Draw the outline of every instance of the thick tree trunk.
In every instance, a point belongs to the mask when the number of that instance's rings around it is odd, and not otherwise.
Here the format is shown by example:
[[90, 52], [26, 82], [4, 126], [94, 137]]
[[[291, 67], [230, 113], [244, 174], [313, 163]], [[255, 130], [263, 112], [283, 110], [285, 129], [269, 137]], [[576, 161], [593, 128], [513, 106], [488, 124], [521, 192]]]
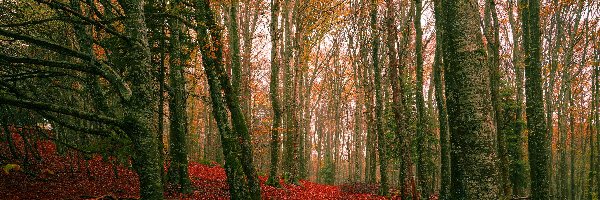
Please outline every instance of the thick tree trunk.
[[459, 1], [444, 1], [444, 24], [443, 29], [444, 47], [443, 58], [445, 66], [446, 88], [449, 124], [451, 136], [451, 149], [452, 199], [500, 199], [500, 190], [497, 179], [498, 175], [498, 170], [496, 165], [495, 130], [493, 119], [489, 82], [489, 74], [486, 55], [480, 30], [477, 2], [473, 0], [461, 0]]
[[[294, 9], [290, 13], [290, 8], [291, 4], [289, 0], [285, 0], [283, 11], [284, 29], [285, 42], [284, 45], [284, 53], [282, 57], [282, 61], [284, 65], [284, 78], [283, 82], [284, 86], [284, 123], [285, 127], [284, 149], [284, 161], [283, 165], [284, 177], [287, 182], [297, 183], [295, 176], [297, 163], [295, 159], [298, 152], [297, 152], [295, 143], [297, 138], [296, 129], [294, 122], [295, 116], [295, 99], [293, 94], [295, 89], [294, 84], [294, 69], [290, 64], [293, 60], [294, 43], [292, 27], [296, 17], [296, 7], [294, 4]], [[291, 16], [294, 19], [290, 19]], [[298, 63], [294, 63], [295, 66]]]
[[132, 94], [129, 102], [125, 103], [124, 123], [123, 128], [132, 141], [135, 150], [134, 155], [134, 160], [139, 177], [140, 183], [140, 194], [142, 199], [163, 199], [163, 184], [161, 180], [161, 172], [163, 168], [162, 164], [159, 160], [159, 151], [157, 138], [152, 128], [154, 109], [156, 106], [153, 97], [156, 90], [151, 79], [152, 75], [152, 71], [150, 63], [150, 50], [147, 41], [145, 19], [143, 10], [144, 0], [133, 0], [120, 4], [128, 17], [124, 20], [125, 30], [129, 38], [133, 41], [122, 59], [127, 61], [130, 72], [129, 77]]
[[[171, 158], [167, 175], [169, 183], [179, 187], [180, 191], [184, 193], [191, 193], [191, 184], [188, 173], [187, 142], [187, 130], [186, 93], [184, 71], [184, 66], [187, 62], [182, 52], [182, 23], [178, 20], [170, 20], [170, 32], [169, 67], [170, 97], [169, 104], [170, 130], [169, 134], [170, 138], [169, 153]], [[178, 2], [173, 2], [176, 6]]]
[[[158, 57], [158, 60], [153, 62], [154, 69], [158, 71], [156, 75], [159, 87], [156, 95], [158, 96], [158, 109], [156, 115], [157, 131], [157, 135], [159, 155], [159, 162], [164, 165], [165, 156], [164, 137], [165, 96], [165, 74], [166, 64], [165, 66], [167, 48], [165, 44], [166, 42], [166, 36], [163, 23], [159, 20], [150, 18], [146, 22], [148, 29], [148, 40], [151, 48], [156, 44], [160, 50]], [[164, 6], [162, 1], [150, 0], [146, 3], [144, 13], [154, 13], [164, 11]], [[112, 9], [108, 6], [104, 7], [105, 18], [113, 18]], [[161, 178], [164, 183], [165, 171], [161, 169]], [[109, 4], [108, 0], [101, 0], [107, 2], [101, 2], [104, 6]]]

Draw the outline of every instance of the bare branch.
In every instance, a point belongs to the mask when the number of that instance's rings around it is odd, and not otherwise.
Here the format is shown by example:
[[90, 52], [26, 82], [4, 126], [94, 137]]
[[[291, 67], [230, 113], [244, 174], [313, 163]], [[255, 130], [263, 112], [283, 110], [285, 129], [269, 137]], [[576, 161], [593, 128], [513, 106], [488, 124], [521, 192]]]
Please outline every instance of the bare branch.
[[119, 126], [123, 125], [121, 121], [117, 119], [99, 114], [91, 113], [72, 108], [73, 107], [66, 107], [54, 104], [48, 103], [29, 100], [20, 99], [10, 96], [5, 93], [0, 93], [0, 104], [4, 104], [39, 111], [48, 111], [68, 115], [79, 118], [87, 120], [112, 125]]

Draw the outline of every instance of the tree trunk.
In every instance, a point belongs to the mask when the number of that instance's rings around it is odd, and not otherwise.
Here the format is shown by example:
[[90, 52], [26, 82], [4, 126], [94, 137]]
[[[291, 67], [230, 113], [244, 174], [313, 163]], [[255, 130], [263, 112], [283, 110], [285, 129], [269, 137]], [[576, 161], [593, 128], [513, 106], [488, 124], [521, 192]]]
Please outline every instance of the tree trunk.
[[546, 199], [550, 199], [550, 179], [549, 175], [550, 155], [550, 137], [544, 119], [544, 111], [542, 91], [541, 60], [540, 61], [541, 51], [541, 39], [539, 15], [540, 11], [540, 2], [536, 0], [521, 1], [519, 6], [522, 10], [521, 14], [521, 18], [523, 29], [523, 46], [527, 55], [525, 60], [526, 94], [527, 99], [526, 104], [527, 124], [529, 132], [528, 143], [531, 183], [531, 196], [533, 200]]
[[[225, 157], [225, 169], [227, 176], [230, 190], [231, 198], [236, 199], [248, 198], [253, 199], [260, 199], [260, 187], [254, 166], [253, 161], [251, 148], [249, 144], [250, 138], [243, 114], [239, 105], [239, 101], [233, 90], [232, 86], [223, 66], [222, 59], [223, 54], [220, 31], [215, 22], [214, 15], [207, 0], [199, 0], [197, 3], [199, 8], [203, 8], [197, 11], [198, 19], [203, 22], [198, 31], [199, 44], [202, 49], [203, 63], [209, 84], [210, 91], [213, 107], [213, 114], [216, 120], [221, 137], [222, 144]], [[229, 128], [229, 122], [227, 113], [226, 106], [231, 114], [231, 124], [233, 128]], [[240, 169], [245, 175], [245, 179], [241, 173]], [[221, 91], [223, 91], [223, 97]]]
[[[169, 103], [170, 131], [170, 139], [169, 152], [171, 159], [167, 175], [169, 183], [179, 187], [180, 191], [184, 193], [191, 193], [191, 184], [188, 173], [187, 142], [186, 140], [187, 136], [186, 123], [187, 125], [186, 93], [184, 71], [184, 65], [188, 62], [182, 52], [182, 23], [178, 20], [170, 20], [170, 33], [169, 65], [170, 99]], [[177, 1], [174, 1], [175, 6], [178, 6]]]
[[276, 187], [280, 187], [279, 180], [277, 173], [279, 158], [279, 131], [281, 128], [281, 108], [279, 104], [278, 92], [279, 86], [278, 87], [279, 79], [279, 64], [278, 55], [279, 31], [278, 27], [279, 5], [279, 0], [271, 0], [271, 17], [270, 30], [272, 47], [271, 48], [271, 76], [269, 88], [270, 92], [270, 96], [273, 112], [273, 121], [271, 131], [271, 160], [270, 175], [267, 184]]
[[145, 19], [143, 10], [144, 0], [132, 0], [120, 4], [128, 17], [124, 20], [125, 32], [131, 40], [136, 42], [132, 43], [122, 59], [127, 61], [130, 72], [127, 80], [129, 80], [132, 93], [130, 101], [125, 103], [124, 124], [122, 128], [128, 135], [131, 139], [134, 146], [134, 161], [140, 182], [140, 194], [142, 199], [163, 199], [163, 184], [161, 180], [161, 172], [163, 168], [162, 164], [159, 160], [159, 151], [157, 138], [152, 128], [155, 105], [153, 98], [156, 89], [152, 83], [152, 72], [150, 62], [150, 50], [147, 41]]
[[512, 59], [511, 61], [515, 72], [516, 86], [516, 117], [514, 125], [513, 132], [506, 136], [508, 153], [510, 166], [509, 167], [511, 172], [509, 176], [512, 187], [512, 195], [516, 197], [521, 197], [525, 196], [528, 183], [528, 178], [526, 173], [527, 167], [524, 157], [523, 147], [524, 145], [524, 139], [525, 121], [523, 117], [524, 113], [523, 112], [524, 108], [523, 101], [524, 101], [523, 94], [523, 82], [524, 78], [523, 65], [521, 54], [521, 48], [519, 40], [521, 33], [522, 33], [518, 25], [517, 19], [514, 15], [513, 9], [516, 1], [512, 0], [509, 3], [509, 21], [511, 29], [513, 32], [512, 37], [513, 41], [512, 52]]
[[508, 179], [508, 162], [506, 144], [506, 138], [504, 134], [499, 128], [504, 126], [501, 119], [504, 119], [500, 105], [500, 56], [499, 47], [500, 43], [499, 38], [499, 28], [500, 26], [498, 20], [495, 0], [486, 0], [485, 7], [484, 21], [485, 27], [485, 36], [488, 43], [487, 48], [489, 59], [490, 87], [494, 117], [494, 121], [496, 129], [497, 138], [498, 166], [500, 174], [499, 183], [502, 188], [502, 194], [503, 198], [507, 198], [511, 195], [510, 186]]
[[434, 3], [436, 34], [436, 46], [433, 70], [435, 93], [435, 98], [438, 110], [438, 117], [440, 134], [441, 174], [440, 192], [439, 192], [441, 200], [445, 200], [450, 199], [451, 187], [450, 148], [450, 134], [448, 128], [448, 119], [446, 107], [445, 91], [443, 87], [443, 73], [444, 66], [443, 55], [444, 37], [443, 33], [444, 25], [442, 5], [442, 0], [436, 0]]
[[416, 83], [415, 87], [417, 115], [417, 123], [416, 140], [418, 148], [417, 153], [417, 173], [418, 187], [422, 195], [426, 197], [430, 194], [430, 189], [427, 184], [429, 182], [428, 177], [428, 170], [426, 154], [427, 142], [425, 141], [427, 137], [426, 128], [423, 88], [424, 87], [423, 80], [423, 57], [422, 53], [423, 49], [421, 21], [422, 9], [422, 4], [421, 0], [415, 0], [415, 11], [413, 21], [416, 33], [415, 38], [416, 68]]
[[387, 175], [387, 166], [386, 149], [385, 136], [383, 130], [383, 122], [382, 124], [383, 116], [383, 101], [382, 97], [381, 76], [381, 69], [379, 65], [378, 50], [379, 52], [379, 35], [377, 27], [377, 0], [372, 0], [371, 3], [370, 19], [371, 28], [372, 55], [374, 74], [375, 98], [375, 126], [378, 145], [377, 150], [379, 154], [380, 168], [380, 178], [381, 184], [380, 193], [385, 196], [388, 194]]
[[460, 1], [444, 1], [444, 22], [443, 31], [444, 47], [443, 58], [445, 66], [446, 88], [449, 124], [451, 136], [451, 167], [452, 181], [451, 185], [452, 199], [500, 199], [500, 190], [497, 179], [498, 171], [496, 164], [495, 131], [489, 85], [489, 71], [479, 23], [479, 15], [476, 0], [462, 0]]

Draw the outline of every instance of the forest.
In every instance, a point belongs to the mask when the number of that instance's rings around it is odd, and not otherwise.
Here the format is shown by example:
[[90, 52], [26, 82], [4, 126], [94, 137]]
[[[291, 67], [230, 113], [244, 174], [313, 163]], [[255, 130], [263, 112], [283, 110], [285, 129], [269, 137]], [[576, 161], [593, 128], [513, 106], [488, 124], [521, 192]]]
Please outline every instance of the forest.
[[0, 195], [0, 199], [325, 199], [555, 200], [599, 200], [600, 193], [600, 1], [596, 0], [0, 0]]

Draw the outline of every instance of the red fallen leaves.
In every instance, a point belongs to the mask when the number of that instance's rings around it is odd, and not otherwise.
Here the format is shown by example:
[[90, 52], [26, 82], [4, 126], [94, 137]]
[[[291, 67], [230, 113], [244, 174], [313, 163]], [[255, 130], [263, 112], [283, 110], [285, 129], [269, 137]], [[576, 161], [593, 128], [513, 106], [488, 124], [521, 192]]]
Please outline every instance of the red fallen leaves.
[[[261, 176], [259, 178], [261, 185], [262, 199], [288, 199], [292, 200], [319, 199], [386, 199], [382, 197], [369, 194], [354, 194], [342, 192], [338, 186], [324, 185], [318, 184], [302, 180], [300, 186], [284, 184], [281, 180], [282, 188], [277, 188], [269, 186], [265, 184], [267, 177]], [[219, 166], [212, 167], [192, 162], [189, 167], [189, 171], [195, 191], [190, 195], [183, 195], [179, 194], [175, 195], [169, 194], [166, 198], [199, 199], [229, 199], [229, 195], [225, 172], [223, 168]]]
[[105, 195], [116, 196], [123, 198], [136, 198], [139, 191], [137, 175], [131, 171], [122, 167], [118, 167], [119, 178], [116, 180], [111, 164], [104, 162], [100, 156], [95, 156], [93, 159], [86, 161], [79, 157], [75, 156], [68, 156], [62, 157], [54, 153], [50, 154], [49, 152], [55, 151], [55, 146], [51, 142], [46, 141], [37, 143], [40, 150], [40, 154], [43, 159], [43, 163], [33, 163], [28, 169], [36, 171], [35, 175], [22, 172], [0, 175], [0, 197], [7, 199], [79, 199], [83, 196], [88, 196], [92, 197]]
[[[118, 173], [118, 179], [115, 175], [115, 168], [110, 159], [106, 162], [99, 156], [95, 156], [90, 160], [85, 160], [81, 157], [70, 154], [66, 156], [59, 156], [56, 152], [56, 146], [50, 141], [38, 141], [36, 145], [43, 160], [40, 164], [35, 162], [28, 168], [38, 172], [34, 175], [19, 171], [0, 175], [0, 197], [5, 199], [139, 199], [138, 175], [132, 170], [121, 166], [115, 166]], [[385, 199], [384, 197], [367, 194], [353, 194], [342, 190], [339, 186], [323, 185], [305, 181], [301, 181], [299, 186], [282, 184], [283, 188], [276, 188], [265, 185], [267, 177], [260, 177], [262, 195], [263, 199]], [[186, 195], [169, 190], [165, 194], [165, 198], [170, 199], [229, 199], [229, 192], [224, 169], [218, 166], [209, 166], [191, 162], [189, 166], [189, 170], [194, 192]], [[3, 142], [0, 146], [0, 155], [5, 158], [9, 156], [7, 144]]]

